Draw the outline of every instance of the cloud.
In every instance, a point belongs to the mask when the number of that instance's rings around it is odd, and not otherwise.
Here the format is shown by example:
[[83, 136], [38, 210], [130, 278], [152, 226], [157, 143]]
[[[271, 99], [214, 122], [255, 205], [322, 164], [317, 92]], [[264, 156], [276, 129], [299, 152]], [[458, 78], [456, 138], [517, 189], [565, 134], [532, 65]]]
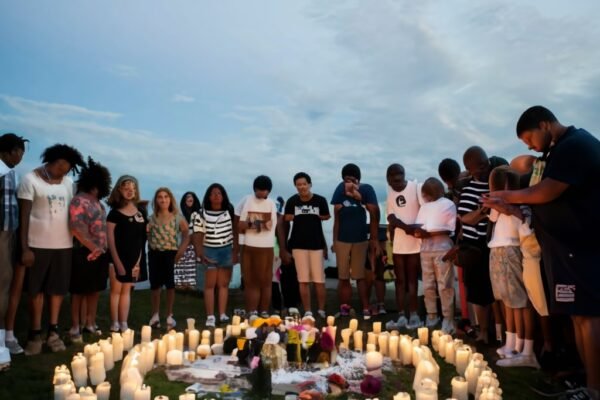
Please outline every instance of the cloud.
[[108, 67], [107, 70], [112, 74], [119, 77], [124, 78], [136, 78], [140, 76], [140, 74], [137, 68], [133, 66], [129, 65], [121, 64], [115, 64]]
[[193, 97], [182, 94], [175, 94], [171, 97], [171, 101], [175, 103], [191, 103], [195, 102], [196, 99]]

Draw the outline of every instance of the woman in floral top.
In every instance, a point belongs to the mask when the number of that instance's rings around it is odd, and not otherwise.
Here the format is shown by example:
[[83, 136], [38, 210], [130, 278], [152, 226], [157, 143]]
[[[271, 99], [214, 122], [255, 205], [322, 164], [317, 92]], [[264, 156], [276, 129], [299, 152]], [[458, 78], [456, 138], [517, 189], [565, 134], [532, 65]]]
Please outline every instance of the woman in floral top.
[[[152, 293], [152, 316], [148, 325], [155, 327], [160, 327], [159, 309], [160, 305], [160, 291], [163, 285], [167, 291], [167, 329], [175, 328], [176, 322], [173, 316], [173, 309], [175, 293], [174, 270], [175, 263], [181, 259], [189, 243], [188, 224], [178, 213], [176, 202], [172, 193], [168, 188], [162, 187], [156, 191], [153, 201], [153, 213], [148, 224], [149, 254], [149, 274]], [[180, 231], [182, 236], [181, 243], [177, 244]]]
[[[91, 333], [96, 332], [96, 314], [99, 294], [106, 289], [108, 276], [106, 211], [100, 200], [106, 197], [110, 191], [111, 177], [107, 168], [89, 158], [87, 165], [82, 168], [77, 184], [77, 193], [71, 201], [69, 208], [69, 226], [74, 238], [70, 287], [72, 324], [70, 335], [73, 341], [81, 341], [81, 322], [86, 330]], [[86, 314], [80, 322], [82, 300], [86, 306]]]

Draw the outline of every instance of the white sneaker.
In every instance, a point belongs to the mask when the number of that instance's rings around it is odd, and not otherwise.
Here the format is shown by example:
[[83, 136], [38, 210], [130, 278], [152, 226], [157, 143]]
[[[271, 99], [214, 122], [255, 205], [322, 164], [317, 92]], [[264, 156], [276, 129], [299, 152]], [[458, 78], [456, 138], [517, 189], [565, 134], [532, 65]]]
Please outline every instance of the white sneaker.
[[158, 314], [154, 314], [151, 318], [148, 324], [150, 326], [154, 329], [160, 328], [160, 319]]
[[220, 322], [225, 323], [230, 321], [230, 319], [227, 314], [224, 313], [220, 315]]
[[421, 321], [419, 316], [415, 314], [414, 314], [410, 316], [408, 323], [406, 326], [407, 329], [415, 329], [420, 327], [423, 326], [423, 322]]
[[16, 355], [24, 353], [24, 349], [22, 348], [18, 342], [18, 340], [6, 340], [5, 343], [6, 346], [9, 350], [12, 355]]
[[174, 319], [172, 315], [169, 315], [166, 320], [167, 325], [167, 329], [168, 331], [174, 328], [175, 328], [176, 324], [176, 320]]
[[313, 317], [313, 313], [311, 311], [307, 311], [304, 313], [304, 317]]
[[440, 318], [437, 316], [430, 318], [429, 315], [426, 319], [426, 327], [428, 328], [432, 328], [438, 325], [440, 321]]
[[540, 366], [535, 356], [536, 355], [524, 355], [520, 353], [511, 358], [507, 358], [496, 361], [496, 365], [503, 367], [528, 367], [538, 369], [540, 369]]
[[326, 319], [327, 316], [325, 311], [323, 310], [318, 310], [317, 313], [320, 318], [325, 319]]
[[408, 322], [407, 318], [404, 316], [400, 316], [397, 321], [396, 324], [397, 329], [404, 328], [407, 326]]
[[216, 319], [214, 315], [211, 315], [207, 317], [205, 325], [207, 327], [215, 327], [216, 321]]
[[496, 350], [496, 352], [501, 358], [506, 359], [513, 358], [519, 354], [513, 350], [506, 348], [506, 346], [502, 346]]
[[450, 319], [444, 318], [442, 322], [442, 331], [443, 331], [447, 334], [454, 334], [456, 330], [455, 327], [454, 321]]

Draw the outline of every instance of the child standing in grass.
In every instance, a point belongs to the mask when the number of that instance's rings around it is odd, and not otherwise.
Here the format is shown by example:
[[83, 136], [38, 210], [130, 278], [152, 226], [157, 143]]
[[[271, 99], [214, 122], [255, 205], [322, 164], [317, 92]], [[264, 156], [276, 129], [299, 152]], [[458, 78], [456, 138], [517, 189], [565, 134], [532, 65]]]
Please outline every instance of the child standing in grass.
[[[189, 243], [188, 223], [179, 215], [174, 197], [171, 191], [165, 187], [160, 187], [155, 193], [153, 201], [153, 212], [148, 224], [149, 254], [149, 274], [152, 293], [152, 316], [148, 325], [155, 327], [160, 327], [159, 311], [160, 307], [160, 291], [163, 285], [167, 292], [167, 330], [171, 329], [177, 325], [173, 317], [173, 309], [175, 294], [174, 269], [175, 263], [182, 258]], [[179, 232], [183, 238], [178, 246]]]
[[444, 261], [444, 256], [453, 247], [453, 242], [450, 236], [455, 229], [457, 212], [455, 204], [450, 200], [444, 197], [444, 186], [437, 178], [428, 178], [422, 186], [422, 195], [425, 202], [420, 209], [415, 223], [422, 225], [415, 229], [415, 236], [422, 238], [420, 251], [420, 255], [425, 302], [428, 316], [425, 325], [430, 328], [436, 326], [439, 322], [437, 310], [437, 296], [439, 293], [442, 309], [443, 320], [441, 329], [449, 334], [454, 332], [454, 267], [450, 260]]
[[[490, 275], [494, 297], [504, 303], [506, 326], [506, 343], [496, 351], [504, 359], [498, 361], [496, 365], [508, 367], [516, 366], [540, 368], [533, 350], [534, 316], [523, 281], [523, 257], [520, 245], [520, 237], [525, 237], [533, 234], [525, 219], [514, 215], [502, 214], [492, 208], [490, 215], [490, 221], [495, 223], [491, 241], [487, 244], [490, 248]], [[507, 190], [515, 190], [519, 188], [519, 174], [507, 166], [502, 166], [494, 169], [490, 175], [490, 191]]]

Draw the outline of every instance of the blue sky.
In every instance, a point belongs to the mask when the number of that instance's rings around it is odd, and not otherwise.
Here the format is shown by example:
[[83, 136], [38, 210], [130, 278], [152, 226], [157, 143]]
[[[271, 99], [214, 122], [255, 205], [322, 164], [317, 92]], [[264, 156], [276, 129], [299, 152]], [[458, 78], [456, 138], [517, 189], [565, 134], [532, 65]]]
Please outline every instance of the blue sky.
[[436, 174], [437, 164], [445, 156], [460, 160], [465, 147], [478, 143], [491, 153], [510, 158], [526, 150], [513, 133], [517, 117], [529, 105], [542, 104], [551, 108], [562, 122], [583, 127], [598, 135], [600, 131], [600, 99], [599, 2], [529, 1], [343, 1], [252, 1], [104, 1], [0, 2], [0, 131], [15, 131], [33, 142], [19, 170], [20, 174], [36, 166], [43, 148], [59, 141], [70, 144], [108, 166], [115, 177], [126, 172], [138, 176], [144, 197], [149, 198], [158, 186], [170, 186], [178, 197], [188, 189], [202, 195], [210, 182], [224, 183], [234, 201], [250, 191], [254, 176], [268, 173], [274, 180], [274, 193], [288, 196], [294, 193], [292, 174], [302, 170], [313, 176], [314, 191], [330, 198], [344, 163], [355, 162], [363, 169], [363, 181], [373, 184], [382, 201], [386, 190], [385, 169], [392, 161], [404, 164], [409, 177], [423, 179]]

